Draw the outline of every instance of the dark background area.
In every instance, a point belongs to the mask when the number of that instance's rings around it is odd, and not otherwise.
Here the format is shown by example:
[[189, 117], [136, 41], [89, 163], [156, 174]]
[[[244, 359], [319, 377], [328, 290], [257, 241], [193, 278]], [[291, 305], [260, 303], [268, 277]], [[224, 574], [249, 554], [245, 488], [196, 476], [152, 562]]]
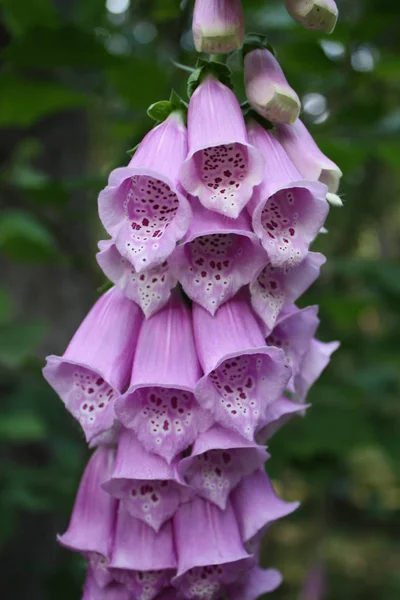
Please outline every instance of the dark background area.
[[[173, 66], [171, 59], [193, 65], [190, 19], [191, 2], [180, 12], [178, 0], [107, 0], [47, 0], [0, 0], [0, 251], [1, 269], [0, 304], [0, 428], [1, 476], [0, 543], [3, 597], [15, 600], [79, 599], [84, 573], [83, 560], [58, 547], [54, 536], [65, 529], [78, 481], [88, 455], [81, 430], [40, 375], [46, 353], [61, 354], [74, 331], [96, 297], [104, 279], [94, 259], [97, 240], [106, 237], [97, 218], [96, 197], [111, 169], [128, 161], [127, 152], [152, 125], [145, 112], [149, 104], [168, 97], [171, 85], [184, 95], [186, 74]], [[320, 279], [301, 304], [320, 304], [320, 339], [343, 341], [328, 370], [309, 396], [313, 404], [306, 419], [297, 419], [278, 433], [269, 446], [272, 456], [267, 469], [285, 499], [303, 501], [297, 513], [272, 526], [265, 542], [264, 560], [282, 570], [286, 581], [274, 599], [297, 600], [306, 575], [315, 564], [323, 564], [326, 575], [326, 600], [400, 600], [400, 488], [399, 319], [400, 283], [399, 248], [400, 136], [400, 10], [397, 0], [342, 0], [337, 28], [331, 37], [304, 30], [289, 19], [280, 0], [244, 0], [247, 30], [268, 34], [289, 80], [303, 100], [303, 118], [323, 150], [340, 165], [344, 173], [341, 193], [345, 207], [331, 210], [325, 235], [320, 235], [313, 247], [329, 257]], [[235, 73], [239, 91], [241, 73]]]

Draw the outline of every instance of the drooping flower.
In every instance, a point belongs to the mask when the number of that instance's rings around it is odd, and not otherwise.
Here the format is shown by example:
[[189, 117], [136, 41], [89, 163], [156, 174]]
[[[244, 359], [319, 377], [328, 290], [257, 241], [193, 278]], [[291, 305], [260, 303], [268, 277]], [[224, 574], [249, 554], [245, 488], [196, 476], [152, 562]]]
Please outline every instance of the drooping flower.
[[99, 246], [100, 252], [96, 255], [97, 261], [105, 274], [115, 285], [121, 289], [125, 296], [140, 306], [145, 316], [149, 317], [162, 308], [167, 302], [170, 296], [171, 289], [175, 287], [177, 280], [169, 267], [168, 261], [165, 261], [159, 265], [148, 270], [137, 273], [132, 264], [118, 252], [115, 243], [111, 240], [99, 242]]
[[193, 305], [193, 320], [196, 346], [200, 362], [205, 373], [196, 386], [196, 397], [203, 408], [210, 411], [218, 423], [236, 431], [248, 440], [253, 440], [255, 430], [263, 422], [268, 405], [277, 399], [284, 390], [291, 375], [291, 370], [285, 363], [283, 351], [277, 348], [267, 347], [262, 333], [249, 305], [247, 296], [239, 294], [221, 306], [214, 317], [198, 305]]
[[258, 276], [251, 284], [249, 288], [250, 290], [252, 306], [254, 310], [264, 323], [267, 334], [273, 329], [279, 314], [295, 302], [312, 284], [319, 276], [321, 266], [326, 262], [326, 258], [322, 254], [313, 252], [309, 252], [304, 260], [297, 267], [291, 268], [286, 267], [282, 268], [273, 267], [269, 262]]
[[180, 503], [189, 499], [192, 494], [180, 479], [177, 468], [177, 460], [170, 465], [160, 456], [146, 451], [132, 431], [122, 428], [120, 434], [115, 465], [109, 480], [102, 485], [103, 489], [122, 501], [129, 513], [134, 517], [143, 521], [157, 532], [166, 521], [172, 517]]
[[244, 211], [234, 220], [208, 210], [201, 206], [197, 200], [193, 204], [194, 216], [191, 226], [182, 244], [177, 247], [170, 260], [170, 267], [175, 277], [179, 279], [187, 295], [214, 315], [221, 304], [233, 297], [241, 287], [253, 281], [265, 262], [266, 258], [265, 253], [256, 236], [252, 233], [250, 221], [248, 216]]
[[100, 586], [97, 582], [90, 568], [89, 567], [87, 574], [83, 593], [82, 600], [132, 600], [131, 594], [125, 586], [114, 581], [104, 586]]
[[304, 180], [291, 161], [280, 144], [273, 136], [257, 123], [253, 121], [249, 126], [249, 139], [262, 153], [266, 161], [266, 169], [263, 183], [256, 188], [248, 206], [254, 229], [266, 251], [273, 266], [281, 268], [298, 266], [306, 257], [309, 247], [325, 221], [329, 208], [326, 198], [327, 187], [319, 182]]
[[180, 189], [178, 181], [178, 172], [187, 152], [187, 134], [180, 111], [173, 111], [166, 120], [149, 132], [141, 142], [128, 166], [115, 169], [110, 175], [107, 187], [100, 193], [98, 202], [100, 218], [106, 230], [111, 236], [120, 254], [132, 264], [137, 272], [152, 268], [163, 263], [172, 252], [178, 240], [182, 238], [188, 228], [191, 217], [190, 205]]
[[303, 360], [300, 371], [297, 374], [294, 381], [295, 394], [294, 395], [295, 400], [299, 402], [304, 402], [311, 387], [317, 380], [329, 363], [331, 355], [337, 350], [340, 345], [337, 341], [326, 343], [313, 339], [308, 350]]
[[258, 431], [255, 439], [260, 443], [264, 444], [285, 424], [293, 418], [297, 414], [304, 414], [304, 410], [309, 405], [299, 404], [283, 396], [268, 406], [266, 413], [265, 420]]
[[246, 551], [241, 540], [237, 523], [230, 502], [223, 511], [209, 502], [197, 497], [191, 501], [180, 506], [173, 520], [175, 541], [178, 559], [178, 572], [172, 583], [187, 600], [197, 600], [202, 597], [211, 600], [219, 599], [226, 585], [240, 579], [243, 575], [252, 565], [253, 559]]
[[246, 54], [244, 62], [245, 83], [247, 99], [254, 110], [265, 118], [273, 122], [284, 123], [292, 123], [297, 119], [300, 109], [300, 100], [298, 96], [288, 83], [279, 63], [272, 53], [267, 49], [260, 48], [251, 51]]
[[93, 578], [98, 586], [104, 587], [113, 579], [108, 570], [108, 563], [111, 557], [117, 504], [116, 500], [100, 488], [101, 484], [110, 477], [113, 466], [115, 454], [113, 450], [104, 446], [98, 448], [92, 456], [86, 468], [81, 480], [67, 531], [57, 539], [60, 543], [71, 550], [84, 554], [91, 564], [91, 575], [89, 579]]
[[290, 367], [292, 372], [292, 376], [287, 385], [287, 389], [293, 393], [295, 390], [295, 379], [302, 371], [304, 359], [310, 348], [313, 337], [319, 325], [319, 320], [317, 316], [318, 310], [318, 306], [310, 306], [301, 310], [294, 306], [289, 310], [282, 314], [272, 332], [267, 338], [266, 343], [268, 345], [280, 348], [284, 350], [286, 362]]
[[183, 458], [179, 465], [179, 471], [191, 488], [195, 490], [198, 495], [213, 503], [223, 510], [226, 508], [228, 497], [233, 488], [240, 482], [243, 477], [262, 466], [268, 457], [264, 448], [248, 441], [235, 432], [217, 424], [205, 432], [199, 435], [195, 442], [190, 456]]
[[241, 0], [195, 0], [192, 29], [195, 46], [198, 52], [204, 52], [213, 54], [218, 53], [229, 53], [239, 48], [243, 45], [244, 35], [244, 18]]
[[276, 493], [269, 478], [262, 468], [245, 477], [232, 493], [232, 503], [235, 513], [241, 536], [246, 548], [251, 549], [254, 544], [257, 545], [259, 538], [264, 532], [266, 527], [275, 521], [280, 519], [296, 510], [299, 506], [299, 502], [286, 502], [279, 498]]
[[322, 153], [309, 132], [301, 120], [297, 119], [292, 125], [278, 125], [275, 131], [275, 135], [297, 169], [304, 178], [324, 183], [328, 188], [329, 192], [335, 194], [338, 190], [342, 172], [335, 163]]
[[285, 0], [286, 9], [293, 19], [308, 29], [311, 29], [331, 33], [335, 27], [338, 15], [337, 3], [333, 0]]
[[112, 575], [118, 582], [123, 584], [131, 593], [135, 600], [153, 600], [162, 590], [170, 585], [171, 578], [176, 569], [176, 560], [171, 522], [165, 523], [158, 533], [140, 520], [133, 518], [127, 511], [123, 503], [119, 504], [112, 554], [109, 567]]
[[254, 187], [261, 182], [264, 171], [264, 162], [260, 152], [249, 143], [240, 106], [233, 92], [225, 85], [208, 75], [197, 88], [190, 99], [188, 114], [188, 129], [189, 153], [180, 170], [180, 181], [188, 193], [199, 198], [200, 201], [206, 208], [235, 219], [250, 199]]
[[133, 366], [130, 386], [126, 393], [116, 401], [116, 413], [124, 426], [135, 431], [139, 440], [149, 452], [155, 452], [171, 463], [174, 457], [194, 442], [199, 432], [207, 429], [213, 422], [212, 415], [200, 407], [194, 395], [195, 386], [201, 375], [201, 371], [195, 348], [190, 312], [178, 294], [173, 294], [168, 304], [159, 312], [143, 323], [138, 340]]
[[99, 438], [113, 427], [115, 419], [114, 410], [114, 403], [119, 394], [125, 390], [128, 383], [138, 334], [142, 320], [139, 308], [132, 302], [124, 297], [121, 291], [114, 287], [99, 298], [82, 323], [69, 344], [63, 356], [49, 356], [43, 374], [45, 378], [58, 394], [71, 414], [79, 421], [84, 431], [87, 441], [92, 442]]
[[275, 569], [262, 569], [257, 566], [255, 566], [250, 570], [237, 582], [227, 587], [228, 596], [229, 600], [257, 600], [263, 595], [275, 591], [281, 584], [283, 579], [281, 573]]

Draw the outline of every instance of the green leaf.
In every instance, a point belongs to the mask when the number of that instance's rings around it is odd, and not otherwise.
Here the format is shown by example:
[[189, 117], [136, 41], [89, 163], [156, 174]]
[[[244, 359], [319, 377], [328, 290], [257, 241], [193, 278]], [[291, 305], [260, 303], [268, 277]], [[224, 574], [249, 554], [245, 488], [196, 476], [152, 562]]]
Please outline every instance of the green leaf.
[[231, 72], [228, 66], [222, 63], [214, 61], [207, 61], [203, 59], [199, 59], [196, 70], [189, 76], [187, 83], [187, 94], [190, 99], [195, 90], [200, 84], [204, 78], [210, 75], [214, 77], [228, 87], [233, 89]]
[[17, 368], [24, 364], [27, 359], [32, 355], [37, 346], [41, 343], [47, 328], [47, 324], [43, 323], [9, 323], [0, 325], [0, 365], [10, 368]]
[[257, 49], [268, 49], [275, 57], [275, 52], [273, 48], [269, 42], [267, 36], [262, 35], [257, 33], [248, 33], [245, 38], [242, 51], [244, 57], [250, 52]]
[[0, 87], [2, 91], [0, 98], [0, 127], [27, 127], [44, 117], [59, 111], [87, 105], [87, 96], [81, 93], [72, 91], [68, 88], [58, 84], [45, 81], [24, 79], [3, 73], [0, 77]]
[[35, 217], [27, 212], [17, 211], [4, 212], [0, 217], [0, 249], [14, 260], [30, 262], [40, 260], [49, 260], [53, 259], [57, 249], [56, 242], [52, 235], [44, 225]]
[[169, 101], [160, 101], [153, 104], [147, 109], [147, 113], [149, 117], [156, 121], [161, 122], [165, 120], [170, 114], [173, 110], [173, 104]]

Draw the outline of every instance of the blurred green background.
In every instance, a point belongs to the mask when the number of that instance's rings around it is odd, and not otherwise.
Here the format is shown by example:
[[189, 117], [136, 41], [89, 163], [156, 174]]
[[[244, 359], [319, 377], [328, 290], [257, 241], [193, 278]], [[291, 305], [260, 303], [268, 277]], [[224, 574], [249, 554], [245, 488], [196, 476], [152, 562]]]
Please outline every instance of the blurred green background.
[[[170, 59], [194, 65], [190, 21], [191, 1], [180, 11], [179, 0], [98, 0], [0, 0], [0, 246], [1, 268], [0, 307], [0, 445], [1, 449], [0, 530], [3, 597], [15, 600], [79, 599], [84, 573], [83, 560], [58, 547], [54, 537], [66, 527], [76, 487], [88, 454], [80, 429], [40, 375], [46, 353], [60, 353], [94, 300], [104, 279], [94, 259], [97, 240], [105, 237], [96, 215], [96, 197], [111, 168], [127, 163], [127, 152], [152, 125], [144, 111], [150, 103], [167, 97], [171, 85], [184, 94], [186, 74], [174, 67]], [[320, 303], [321, 340], [341, 339], [342, 346], [325, 375], [311, 393], [312, 406], [306, 419], [294, 420], [271, 441], [269, 471], [285, 498], [302, 500], [300, 511], [272, 527], [265, 543], [265, 561], [283, 570], [285, 582], [275, 599], [297, 600], [309, 569], [322, 562], [326, 575], [326, 600], [398, 600], [400, 596], [400, 421], [399, 387], [400, 215], [400, 66], [399, 9], [397, 0], [342, 0], [339, 24], [331, 37], [305, 31], [289, 19], [280, 0], [244, 0], [248, 30], [268, 33], [290, 81], [303, 100], [303, 118], [324, 151], [340, 165], [345, 174], [341, 191], [345, 204], [343, 209], [332, 209], [327, 222], [328, 235], [321, 235], [313, 247], [329, 256], [321, 278], [302, 303]], [[234, 74], [240, 90], [240, 73]]]

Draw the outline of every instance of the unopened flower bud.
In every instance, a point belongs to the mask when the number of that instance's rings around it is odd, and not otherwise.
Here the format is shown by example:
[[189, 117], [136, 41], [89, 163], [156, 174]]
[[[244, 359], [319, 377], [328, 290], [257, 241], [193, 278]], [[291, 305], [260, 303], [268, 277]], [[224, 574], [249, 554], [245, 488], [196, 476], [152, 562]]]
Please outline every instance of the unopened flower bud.
[[306, 28], [331, 33], [335, 27], [338, 15], [337, 3], [333, 0], [285, 0], [286, 8], [292, 18]]
[[241, 0], [196, 0], [194, 10], [192, 27], [195, 47], [198, 52], [215, 53], [229, 53], [239, 48], [243, 45], [244, 37], [244, 17], [242, 7]]

